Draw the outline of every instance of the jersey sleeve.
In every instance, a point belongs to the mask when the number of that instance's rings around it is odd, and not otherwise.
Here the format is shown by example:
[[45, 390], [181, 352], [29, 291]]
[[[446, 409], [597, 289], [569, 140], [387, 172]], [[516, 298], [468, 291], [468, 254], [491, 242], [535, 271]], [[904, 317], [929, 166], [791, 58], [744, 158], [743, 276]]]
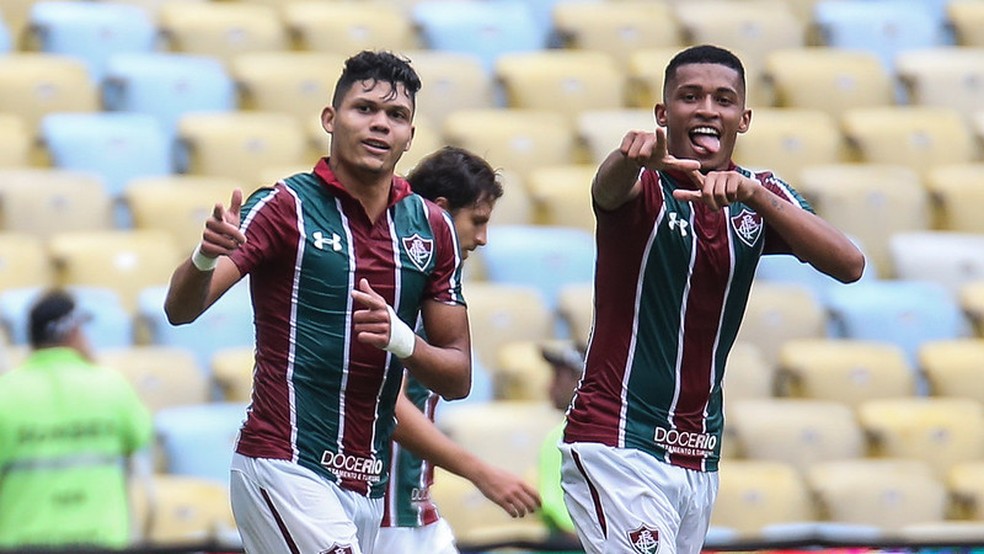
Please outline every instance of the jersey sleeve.
[[241, 209], [240, 216], [241, 220], [240, 229], [246, 236], [247, 241], [230, 256], [243, 276], [265, 261], [275, 257], [283, 245], [284, 239], [288, 234], [284, 232], [284, 225], [296, 226], [297, 220], [294, 197], [290, 195], [282, 185], [259, 189], [248, 198]]
[[449, 214], [435, 205], [429, 205], [429, 220], [434, 231], [434, 235], [438, 256], [434, 269], [428, 281], [424, 296], [439, 302], [466, 305], [461, 290], [462, 260], [458, 239], [453, 222]]
[[[804, 197], [791, 186], [770, 172], [766, 172], [755, 175], [762, 185], [777, 195], [782, 199], [811, 213], [815, 213], [814, 209]], [[792, 254], [791, 249], [783, 237], [766, 223], [765, 236], [764, 254]]]

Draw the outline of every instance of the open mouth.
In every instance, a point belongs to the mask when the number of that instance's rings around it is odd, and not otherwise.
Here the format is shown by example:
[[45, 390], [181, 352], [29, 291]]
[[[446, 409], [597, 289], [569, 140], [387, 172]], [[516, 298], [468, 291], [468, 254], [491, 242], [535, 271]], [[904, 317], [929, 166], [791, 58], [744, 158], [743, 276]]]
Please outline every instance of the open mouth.
[[690, 130], [689, 134], [694, 150], [703, 155], [712, 155], [716, 153], [720, 150], [720, 133], [717, 129], [707, 126], [701, 126]]
[[363, 141], [363, 144], [371, 150], [383, 152], [388, 152], [391, 148], [389, 144], [385, 142], [373, 139], [368, 139]]

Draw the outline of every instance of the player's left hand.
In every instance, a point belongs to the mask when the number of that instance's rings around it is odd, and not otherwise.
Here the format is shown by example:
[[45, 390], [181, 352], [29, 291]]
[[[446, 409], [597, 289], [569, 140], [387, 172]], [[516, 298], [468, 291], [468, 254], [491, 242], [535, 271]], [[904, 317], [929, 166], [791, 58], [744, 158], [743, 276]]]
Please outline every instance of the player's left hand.
[[735, 202], [744, 202], [751, 198], [760, 185], [757, 181], [749, 178], [736, 171], [711, 171], [705, 175], [697, 171], [691, 171], [690, 175], [698, 189], [676, 189], [673, 193], [674, 198], [684, 201], [693, 202], [699, 201], [716, 211]]
[[520, 518], [537, 510], [541, 504], [540, 496], [533, 487], [517, 476], [505, 470], [489, 465], [480, 474], [474, 482], [477, 488], [490, 500], [498, 505], [513, 518]]

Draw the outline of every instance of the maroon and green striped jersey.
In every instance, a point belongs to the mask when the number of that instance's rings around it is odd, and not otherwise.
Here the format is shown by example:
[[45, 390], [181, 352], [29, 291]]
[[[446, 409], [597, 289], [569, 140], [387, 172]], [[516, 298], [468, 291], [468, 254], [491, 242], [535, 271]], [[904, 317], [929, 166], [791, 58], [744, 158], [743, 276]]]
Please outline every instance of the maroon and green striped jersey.
[[[595, 318], [587, 354], [585, 373], [568, 413], [564, 442], [596, 442], [615, 447], [640, 449], [667, 463], [701, 471], [716, 471], [720, 454], [723, 422], [722, 380], [725, 364], [743, 316], [758, 261], [762, 253], [790, 253], [788, 246], [750, 207], [738, 202], [715, 212], [702, 203], [679, 202], [671, 194], [686, 175], [646, 170], [641, 174], [642, 192], [637, 198], [612, 211], [596, 210], [596, 235]], [[757, 173], [731, 166], [797, 207], [813, 211], [805, 200], [788, 185], [768, 172]]]
[[322, 158], [312, 172], [297, 174], [252, 194], [242, 207], [242, 227], [248, 241], [230, 257], [242, 274], [249, 274], [256, 329], [254, 392], [236, 449], [239, 453], [251, 457], [290, 460], [338, 483], [341, 487], [374, 497], [382, 497], [386, 486], [395, 403], [404, 370], [400, 361], [389, 353], [354, 339], [352, 290], [363, 277], [392, 306], [402, 320], [413, 327], [423, 300], [464, 304], [460, 289], [461, 263], [453, 222], [441, 208], [413, 193], [404, 179], [394, 178], [386, 211], [372, 223], [360, 203], [345, 190]]

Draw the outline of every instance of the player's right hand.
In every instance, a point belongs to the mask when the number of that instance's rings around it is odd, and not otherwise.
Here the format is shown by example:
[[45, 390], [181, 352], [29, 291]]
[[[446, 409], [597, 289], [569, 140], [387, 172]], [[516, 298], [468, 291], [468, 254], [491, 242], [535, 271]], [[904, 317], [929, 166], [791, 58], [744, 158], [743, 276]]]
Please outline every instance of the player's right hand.
[[623, 138], [619, 150], [626, 159], [633, 162], [639, 167], [654, 170], [660, 170], [673, 169], [685, 172], [699, 171], [701, 163], [697, 160], [685, 159], [678, 159], [668, 153], [665, 129], [658, 127], [653, 132], [633, 130], [628, 132]]
[[216, 203], [211, 216], [206, 220], [200, 250], [203, 255], [213, 257], [230, 254], [246, 242], [246, 235], [239, 229], [240, 219], [240, 211], [243, 199], [242, 189], [237, 188], [233, 191], [228, 210], [220, 203]]

